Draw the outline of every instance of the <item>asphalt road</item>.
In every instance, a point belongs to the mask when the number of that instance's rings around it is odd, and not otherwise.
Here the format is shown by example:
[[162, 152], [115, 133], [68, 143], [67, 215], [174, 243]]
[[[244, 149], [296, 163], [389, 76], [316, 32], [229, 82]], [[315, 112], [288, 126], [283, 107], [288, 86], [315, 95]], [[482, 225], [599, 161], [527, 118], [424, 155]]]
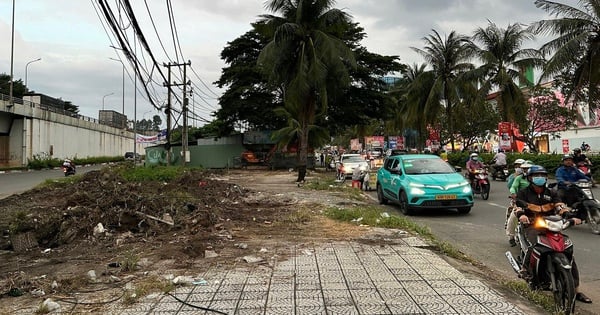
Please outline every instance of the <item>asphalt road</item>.
[[[0, 199], [6, 198], [8, 196], [29, 190], [42, 183], [47, 179], [59, 178], [64, 177], [63, 171], [60, 167], [55, 169], [32, 171], [9, 171], [0, 173]], [[102, 165], [93, 165], [89, 166], [77, 166], [77, 172], [79, 173], [102, 168]]]
[[[493, 271], [510, 278], [518, 279], [505, 256], [505, 251], [510, 250], [516, 255], [518, 250], [509, 246], [504, 230], [505, 210], [508, 204], [508, 189], [505, 182], [499, 181], [492, 181], [492, 187], [490, 196], [488, 200], [483, 200], [480, 195], [475, 195], [475, 205], [469, 215], [459, 215], [454, 211], [447, 210], [422, 212], [410, 218], [419, 224], [430, 227], [431, 231], [440, 239], [452, 244], [466, 254], [487, 266]], [[600, 249], [597, 244], [600, 240], [600, 235], [593, 234], [587, 224], [572, 227], [566, 232], [574, 242], [576, 259], [580, 272], [580, 290], [594, 300], [594, 304], [577, 303], [577, 307], [596, 314], [600, 314], [600, 263]], [[600, 198], [600, 189], [594, 187], [593, 191], [596, 198]], [[398, 210], [398, 206], [390, 204], [390, 208], [395, 210], [397, 214], [402, 215]]]

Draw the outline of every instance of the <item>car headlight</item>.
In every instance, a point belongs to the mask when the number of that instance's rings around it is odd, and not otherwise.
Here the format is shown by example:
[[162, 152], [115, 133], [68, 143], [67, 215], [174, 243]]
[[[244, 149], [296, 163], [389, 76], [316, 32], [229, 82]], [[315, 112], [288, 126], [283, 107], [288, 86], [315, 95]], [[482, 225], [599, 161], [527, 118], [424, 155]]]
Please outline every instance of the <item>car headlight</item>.
[[466, 194], [472, 193], [472, 190], [470, 185], [466, 185], [468, 186], [463, 187], [462, 192]]
[[424, 195], [426, 191], [421, 188], [415, 187], [411, 187], [410, 192], [411, 195]]
[[416, 183], [411, 182], [410, 184], [409, 182], [409, 186], [412, 187], [419, 187], [421, 188], [426, 186], [424, 184]]

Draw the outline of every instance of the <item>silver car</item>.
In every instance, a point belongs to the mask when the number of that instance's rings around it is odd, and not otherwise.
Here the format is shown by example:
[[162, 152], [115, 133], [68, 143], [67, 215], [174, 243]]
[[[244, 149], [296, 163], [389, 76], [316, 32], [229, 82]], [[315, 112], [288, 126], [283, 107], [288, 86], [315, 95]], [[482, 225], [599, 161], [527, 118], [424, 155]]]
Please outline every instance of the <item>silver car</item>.
[[363, 158], [360, 154], [343, 154], [340, 158], [338, 165], [338, 169], [342, 173], [347, 177], [352, 175], [355, 168], [358, 167], [362, 170], [366, 171], [370, 171], [370, 166], [368, 161]]

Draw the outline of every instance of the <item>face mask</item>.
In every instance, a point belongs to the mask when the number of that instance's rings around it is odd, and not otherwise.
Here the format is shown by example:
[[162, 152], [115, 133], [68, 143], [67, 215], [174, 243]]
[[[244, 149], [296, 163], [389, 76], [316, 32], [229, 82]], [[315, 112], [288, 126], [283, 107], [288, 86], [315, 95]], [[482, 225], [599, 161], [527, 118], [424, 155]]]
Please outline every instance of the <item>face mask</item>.
[[532, 183], [537, 186], [543, 186], [545, 185], [547, 180], [546, 177], [533, 177], [532, 179]]
[[477, 161], [478, 159], [478, 157], [473, 157], [472, 159], [473, 161]]
[[515, 168], [515, 172], [518, 174], [522, 174], [523, 172], [524, 171], [520, 168]]

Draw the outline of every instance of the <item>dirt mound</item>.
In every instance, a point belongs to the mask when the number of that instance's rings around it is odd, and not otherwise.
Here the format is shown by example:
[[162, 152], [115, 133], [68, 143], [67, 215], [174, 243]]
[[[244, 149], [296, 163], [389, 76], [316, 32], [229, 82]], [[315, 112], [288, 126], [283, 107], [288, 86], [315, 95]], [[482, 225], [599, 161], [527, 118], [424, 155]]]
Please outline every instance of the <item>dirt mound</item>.
[[0, 228], [4, 234], [0, 246], [0, 295], [14, 295], [16, 288], [21, 292], [29, 292], [37, 288], [44, 288], [46, 292], [59, 290], [50, 288], [52, 281], [58, 281], [63, 291], [72, 288], [73, 279], [81, 278], [89, 270], [103, 270], [103, 274], [110, 275], [116, 272], [106, 270], [111, 263], [125, 264], [128, 259], [145, 260], [145, 270], [160, 269], [163, 273], [172, 270], [206, 266], [206, 255], [210, 254], [210, 263], [236, 264], [241, 256], [265, 247], [285, 246], [292, 242], [330, 238], [348, 238], [362, 233], [361, 228], [331, 222], [318, 215], [324, 204], [348, 204], [347, 197], [318, 194], [295, 186], [295, 175], [287, 172], [251, 171], [230, 172], [190, 170], [176, 180], [143, 182], [128, 181], [109, 168], [84, 174], [81, 180], [74, 183], [59, 183], [5, 198], [0, 205]]

